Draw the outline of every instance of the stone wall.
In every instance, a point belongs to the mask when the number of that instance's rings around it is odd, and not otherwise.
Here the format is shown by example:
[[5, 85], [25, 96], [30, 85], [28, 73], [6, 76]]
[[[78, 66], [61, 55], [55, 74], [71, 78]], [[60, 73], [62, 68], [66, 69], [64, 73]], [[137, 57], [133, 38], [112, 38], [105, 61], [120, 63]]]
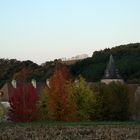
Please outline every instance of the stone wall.
[[123, 84], [124, 83], [123, 79], [103, 79], [102, 78], [101, 83], [104, 83], [108, 85], [109, 84], [112, 82], [119, 82]]
[[56, 126], [58, 127], [50, 126], [52, 127], [46, 126], [22, 127], [4, 127], [0, 127], [0, 140], [140, 140], [140, 126], [138, 125], [134, 126], [130, 125], [126, 126], [128, 125], [111, 125], [102, 125], [104, 126], [98, 125], [100, 126], [84, 126], [86, 127], [81, 126], [77, 127], [71, 126]]

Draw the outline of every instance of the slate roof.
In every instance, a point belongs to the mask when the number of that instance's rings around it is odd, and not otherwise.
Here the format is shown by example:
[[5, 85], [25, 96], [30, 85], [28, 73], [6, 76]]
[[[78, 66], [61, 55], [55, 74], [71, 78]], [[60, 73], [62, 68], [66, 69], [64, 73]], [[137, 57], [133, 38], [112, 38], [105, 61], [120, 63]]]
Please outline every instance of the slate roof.
[[117, 68], [116, 68], [114, 60], [112, 55], [110, 55], [110, 58], [105, 71], [103, 79], [121, 79], [121, 76], [120, 76]]
[[[3, 95], [0, 99], [2, 101], [9, 101], [10, 97], [13, 95], [14, 91], [14, 89], [12, 85], [10, 84], [12, 83], [5, 83], [4, 85], [0, 90], [0, 91]], [[37, 84], [36, 90], [37, 94], [41, 94], [39, 93], [43, 90], [42, 89], [46, 88], [47, 89], [48, 88], [46, 84], [42, 82], [43, 83], [40, 82], [38, 83]], [[17, 88], [23, 85], [23, 83], [22, 82], [18, 82], [17, 87]], [[30, 83], [24, 83], [27, 85], [33, 85]]]

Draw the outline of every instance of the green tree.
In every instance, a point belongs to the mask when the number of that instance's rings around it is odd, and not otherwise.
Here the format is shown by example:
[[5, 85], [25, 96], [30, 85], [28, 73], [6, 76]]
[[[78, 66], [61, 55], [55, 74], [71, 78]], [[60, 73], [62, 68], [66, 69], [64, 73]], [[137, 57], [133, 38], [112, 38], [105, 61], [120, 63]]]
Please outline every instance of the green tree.
[[130, 116], [129, 109], [129, 103], [127, 87], [125, 85], [118, 82], [119, 83], [113, 83], [113, 82], [108, 85], [102, 84], [100, 84], [96, 87], [94, 89], [95, 95], [94, 93], [93, 109], [92, 120], [128, 120]]
[[39, 114], [39, 120], [47, 120], [48, 118], [48, 93], [46, 88], [44, 88], [41, 92], [39, 96], [38, 108]]
[[109, 84], [108, 87], [108, 104], [110, 112], [109, 113], [109, 118], [112, 120], [125, 120], [129, 119], [130, 114], [129, 111], [129, 103], [128, 92], [127, 88], [125, 84], [122, 84], [118, 82], [119, 83], [113, 83], [113, 82]]
[[93, 111], [91, 115], [91, 120], [99, 120], [97, 121], [107, 120], [108, 118], [108, 114], [109, 110], [108, 105], [108, 98], [107, 93], [108, 95], [107, 86], [104, 84], [99, 84], [95, 86], [94, 86], [93, 90], [94, 94], [92, 107]]
[[78, 114], [78, 118], [81, 120], [88, 120], [90, 117], [91, 110], [91, 106], [93, 98], [93, 93], [91, 89], [89, 87], [87, 83], [83, 77], [81, 75], [79, 79], [79, 80], [73, 84], [73, 91], [77, 107]]

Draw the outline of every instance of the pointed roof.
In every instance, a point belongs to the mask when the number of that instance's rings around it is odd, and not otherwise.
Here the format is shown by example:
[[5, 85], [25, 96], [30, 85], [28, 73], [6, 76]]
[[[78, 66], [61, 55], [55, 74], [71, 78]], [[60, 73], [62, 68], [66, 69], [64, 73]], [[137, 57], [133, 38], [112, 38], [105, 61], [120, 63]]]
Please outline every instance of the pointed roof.
[[116, 68], [114, 60], [112, 55], [110, 55], [110, 58], [105, 71], [104, 78], [105, 79], [121, 79], [120, 75], [119, 74], [118, 69]]

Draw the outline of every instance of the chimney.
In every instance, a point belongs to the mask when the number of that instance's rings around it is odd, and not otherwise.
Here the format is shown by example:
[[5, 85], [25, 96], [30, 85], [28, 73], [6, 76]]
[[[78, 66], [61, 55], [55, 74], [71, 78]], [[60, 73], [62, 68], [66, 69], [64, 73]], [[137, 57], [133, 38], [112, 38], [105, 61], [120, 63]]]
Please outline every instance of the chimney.
[[46, 84], [50, 89], [50, 86], [49, 79], [46, 79]]
[[37, 84], [35, 79], [32, 79], [31, 81], [31, 85], [32, 84], [34, 88], [37, 88]]
[[76, 83], [79, 83], [79, 80], [77, 79], [76, 78], [74, 82]]
[[13, 87], [13, 88], [17, 88], [17, 83], [15, 79], [13, 79], [11, 83]]

